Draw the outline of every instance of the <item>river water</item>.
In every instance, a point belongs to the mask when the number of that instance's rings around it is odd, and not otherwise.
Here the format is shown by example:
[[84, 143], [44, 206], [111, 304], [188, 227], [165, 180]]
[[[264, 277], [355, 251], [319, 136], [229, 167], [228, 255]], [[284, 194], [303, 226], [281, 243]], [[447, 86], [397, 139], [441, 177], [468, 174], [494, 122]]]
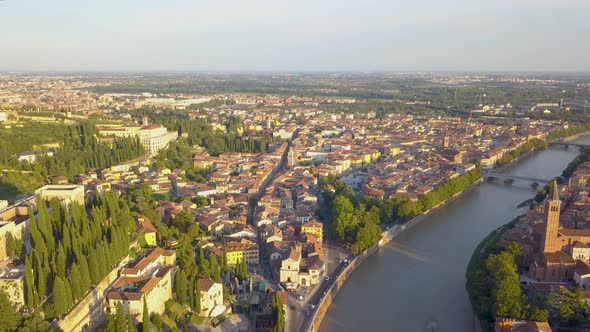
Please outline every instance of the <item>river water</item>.
[[[536, 192], [530, 188], [529, 183], [518, 181], [511, 185], [506, 185], [500, 179], [493, 182], [486, 182], [466, 193], [457, 200], [441, 209], [395, 239], [366, 260], [345, 283], [326, 314], [320, 328], [321, 332], [361, 331], [365, 332], [382, 331], [400, 332], [429, 331], [474, 332], [474, 318], [465, 285], [465, 270], [474, 249], [485, 236], [495, 229], [523, 213], [526, 208], [516, 208], [519, 203], [534, 196]], [[557, 176], [579, 152], [575, 147], [565, 151], [557, 146], [523, 158], [502, 172], [508, 174], [547, 179]], [[590, 137], [584, 137], [574, 142], [590, 144]], [[437, 329], [425, 328], [433, 322], [437, 325]]]

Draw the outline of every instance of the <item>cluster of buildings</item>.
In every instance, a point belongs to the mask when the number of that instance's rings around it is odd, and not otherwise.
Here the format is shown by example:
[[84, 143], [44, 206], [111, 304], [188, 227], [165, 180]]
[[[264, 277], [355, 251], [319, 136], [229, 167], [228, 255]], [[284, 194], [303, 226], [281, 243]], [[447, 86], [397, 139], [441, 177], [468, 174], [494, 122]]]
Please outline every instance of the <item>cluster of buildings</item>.
[[[104, 285], [104, 280], [96, 286], [106, 291], [92, 292], [78, 303], [69, 314], [58, 321], [61, 328], [76, 330], [85, 326], [95, 328], [97, 323], [91, 319], [98, 311], [105, 313], [114, 313], [119, 303], [123, 306], [124, 310], [137, 321], [141, 321], [145, 301], [150, 314], [163, 314], [166, 308], [164, 303], [174, 298], [174, 275], [177, 271], [175, 250], [157, 247], [156, 229], [146, 217], [139, 215], [137, 228], [144, 240], [143, 244], [149, 248], [138, 258], [124, 265], [117, 267], [107, 275], [106, 279], [116, 278]], [[7, 295], [16, 308], [22, 308], [25, 304], [24, 265], [20, 260], [8, 254], [6, 244], [9, 237], [22, 244], [30, 251], [29, 226], [31, 212], [35, 217], [37, 210], [37, 205], [56, 198], [65, 205], [85, 203], [85, 185], [63, 184], [61, 185], [47, 185], [38, 189], [35, 194], [10, 205], [5, 201], [0, 201], [0, 287]], [[219, 307], [225, 310], [222, 284], [201, 276], [200, 283], [201, 315], [206, 316]], [[169, 247], [175, 247], [173, 242]], [[87, 188], [88, 193], [92, 190]]]
[[216, 157], [210, 156], [205, 152], [194, 154], [194, 167], [198, 169], [205, 169], [211, 172], [207, 185], [202, 188], [195, 188], [197, 195], [206, 195], [208, 192], [213, 193], [224, 193], [237, 194], [244, 193], [253, 194], [258, 192], [261, 187], [270, 177], [276, 169], [282, 159], [287, 147], [287, 142], [271, 145], [268, 153], [260, 154], [238, 153], [224, 153]]
[[[503, 234], [499, 244], [506, 245], [511, 242], [516, 242], [520, 244], [523, 250], [523, 255], [520, 265], [526, 268], [522, 278], [527, 281], [526, 294], [533, 297], [539, 294], [546, 295], [560, 288], [572, 289], [574, 285], [582, 288], [586, 302], [590, 303], [590, 202], [588, 180], [590, 176], [590, 162], [585, 162], [578, 167], [566, 185], [560, 186], [554, 181], [551, 186], [551, 192], [545, 202], [530, 210], [515, 223], [514, 227]], [[510, 325], [512, 321], [508, 320], [504, 324]]]

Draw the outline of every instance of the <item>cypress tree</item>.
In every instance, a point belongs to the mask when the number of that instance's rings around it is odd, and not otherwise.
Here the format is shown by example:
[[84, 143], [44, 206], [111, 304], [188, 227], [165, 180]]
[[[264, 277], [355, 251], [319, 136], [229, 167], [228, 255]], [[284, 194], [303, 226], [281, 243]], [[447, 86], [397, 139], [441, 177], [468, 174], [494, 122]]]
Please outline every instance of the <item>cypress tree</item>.
[[25, 291], [25, 301], [27, 306], [32, 309], [36, 306], [36, 297], [35, 299], [36, 290], [34, 281], [32, 264], [30, 254], [25, 259], [25, 277], [24, 281]]
[[145, 298], [144, 296], [143, 304], [143, 308], [142, 327], [142, 332], [147, 332], [151, 331], [150, 320], [150, 316]]
[[35, 268], [34, 271], [36, 286], [36, 291], [39, 297], [43, 298], [47, 293], [47, 269], [43, 268], [41, 259], [35, 249], [32, 250], [32, 256], [34, 263]]
[[65, 279], [66, 275], [66, 261], [67, 259], [65, 250], [63, 246], [60, 241], [58, 246], [58, 250], [57, 257], [55, 261], [56, 268], [55, 273], [59, 278]]
[[107, 321], [106, 326], [104, 331], [107, 332], [120, 332], [116, 330], [116, 325], [115, 316], [112, 314], [108, 314], [107, 317]]
[[101, 279], [98, 259], [96, 253], [95, 253], [91, 255], [90, 254], [88, 263], [89, 273], [91, 282], [91, 286], [97, 284], [100, 279]]
[[189, 306], [194, 309], [195, 305], [195, 285], [194, 281], [189, 281], [188, 284], [189, 303]]
[[80, 272], [81, 278], [81, 288], [85, 294], [88, 290], [89, 290], [92, 283], [91, 279], [87, 260], [85, 256], [81, 255], [78, 260], [78, 268]]
[[187, 286], [187, 281], [186, 276], [183, 270], [181, 269], [175, 273], [175, 286], [177, 301], [183, 305], [186, 304]]
[[197, 278], [195, 284], [195, 301], [194, 310], [198, 313], [202, 312], [201, 311], [201, 296], [200, 279]]
[[0, 290], [0, 331], [12, 331], [16, 329], [20, 320], [20, 316], [16, 312], [12, 304], [4, 290]]
[[98, 245], [97, 248], [96, 252], [98, 268], [98, 278], [97, 282], [99, 282], [106, 274], [107, 269], [106, 265], [107, 263], [105, 258], [105, 254], [102, 245]]
[[135, 332], [137, 331], [134, 326], [133, 323], [133, 321], [130, 315], [129, 317], [128, 315], [127, 320], [127, 332]]
[[53, 310], [55, 315], [59, 317], [67, 312], [68, 308], [68, 301], [67, 296], [68, 296], [65, 284], [61, 278], [57, 277], [54, 282], [53, 291]]
[[213, 254], [212, 253], [209, 257], [211, 271], [212, 277], [213, 278], [215, 282], [221, 282], [221, 272], [220, 267], [218, 263], [217, 257]]
[[66, 296], [67, 306], [68, 310], [72, 307], [75, 302], [74, 301], [71, 286], [71, 284], [69, 280], [65, 279], [64, 281], [64, 285], [66, 290]]
[[125, 331], [127, 326], [127, 322], [122, 302], [118, 302], [116, 306], [115, 321], [116, 332], [117, 331]]
[[78, 300], [82, 298], [85, 292], [85, 289], [83, 288], [82, 281], [82, 277], [77, 264], [73, 263], [71, 268], [70, 277], [71, 286], [74, 300]]

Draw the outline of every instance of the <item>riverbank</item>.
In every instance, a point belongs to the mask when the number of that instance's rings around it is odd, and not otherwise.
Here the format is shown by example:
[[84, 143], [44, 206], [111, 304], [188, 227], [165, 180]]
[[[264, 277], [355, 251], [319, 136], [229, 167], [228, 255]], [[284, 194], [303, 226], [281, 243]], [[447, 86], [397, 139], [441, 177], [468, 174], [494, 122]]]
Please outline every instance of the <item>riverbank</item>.
[[488, 313], [475, 306], [474, 303], [478, 303], [478, 299], [474, 290], [478, 279], [478, 275], [485, 269], [485, 262], [488, 256], [493, 253], [502, 234], [513, 227], [522, 216], [522, 214], [506, 224], [501, 226], [492, 232], [481, 241], [474, 251], [468, 264], [466, 271], [466, 288], [469, 294], [474, 314], [474, 322], [475, 328], [485, 332], [491, 332], [489, 321], [491, 317], [488, 317]]
[[549, 143], [556, 141], [560, 141], [569, 142], [578, 139], [588, 136], [590, 136], [590, 131], [584, 131], [584, 132], [569, 136], [566, 137], [561, 139], [548, 140]]
[[[522, 215], [515, 218], [508, 223], [491, 232], [488, 236], [483, 239], [475, 249], [468, 264], [465, 275], [466, 277], [466, 287], [470, 300], [476, 322], [476, 326], [485, 332], [492, 332], [495, 318], [495, 312], [490, 308], [494, 307], [488, 303], [491, 299], [490, 294], [486, 294], [486, 287], [481, 287], [487, 282], [485, 274], [486, 268], [485, 263], [489, 256], [498, 251], [498, 242], [503, 233], [512, 228], [522, 216]], [[567, 180], [578, 166], [589, 159], [590, 152], [584, 148], [564, 169], [561, 176], [562, 180]], [[535, 197], [524, 202], [533, 200], [539, 203], [544, 200], [549, 192], [548, 186], [537, 192]]]
[[463, 195], [480, 185], [484, 179], [479, 179], [464, 190], [452, 196], [446, 200], [427, 210], [409, 220], [402, 225], [395, 225], [382, 232], [380, 241], [375, 245], [367, 249], [349, 262], [349, 263], [334, 280], [334, 277], [331, 285], [313, 313], [304, 325], [303, 331], [316, 332], [321, 324], [321, 323], [333, 300], [346, 281], [352, 274], [366, 259], [380, 248], [384, 246], [400, 234], [410, 229], [414, 226], [422, 221], [427, 217], [435, 213], [449, 204], [455, 201]]
[[[423, 331], [432, 322], [436, 322], [440, 331], [474, 332], [474, 319], [468, 294], [465, 288], [465, 272], [475, 247], [491, 232], [526, 211], [515, 207], [515, 203], [521, 202], [536, 194], [528, 185], [507, 186], [496, 181], [484, 181], [479, 186], [463, 195], [458, 199], [398, 236], [391, 242], [366, 259], [349, 278], [333, 300], [319, 328], [319, 332], [347, 331]], [[549, 148], [530, 155], [503, 171], [504, 175], [532, 176], [549, 180], [559, 174], [578, 153], [577, 149]], [[575, 142], [582, 144], [590, 144], [590, 137]], [[312, 304], [320, 302], [319, 296]]]

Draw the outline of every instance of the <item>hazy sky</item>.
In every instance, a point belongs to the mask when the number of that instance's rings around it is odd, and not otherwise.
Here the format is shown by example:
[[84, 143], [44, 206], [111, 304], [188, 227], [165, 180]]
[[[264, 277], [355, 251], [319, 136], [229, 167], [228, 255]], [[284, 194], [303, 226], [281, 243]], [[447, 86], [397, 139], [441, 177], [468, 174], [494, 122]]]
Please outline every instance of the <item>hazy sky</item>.
[[309, 70], [411, 70], [590, 71], [590, 0], [288, 0], [0, 0], [0, 70], [282, 70], [286, 71]]

